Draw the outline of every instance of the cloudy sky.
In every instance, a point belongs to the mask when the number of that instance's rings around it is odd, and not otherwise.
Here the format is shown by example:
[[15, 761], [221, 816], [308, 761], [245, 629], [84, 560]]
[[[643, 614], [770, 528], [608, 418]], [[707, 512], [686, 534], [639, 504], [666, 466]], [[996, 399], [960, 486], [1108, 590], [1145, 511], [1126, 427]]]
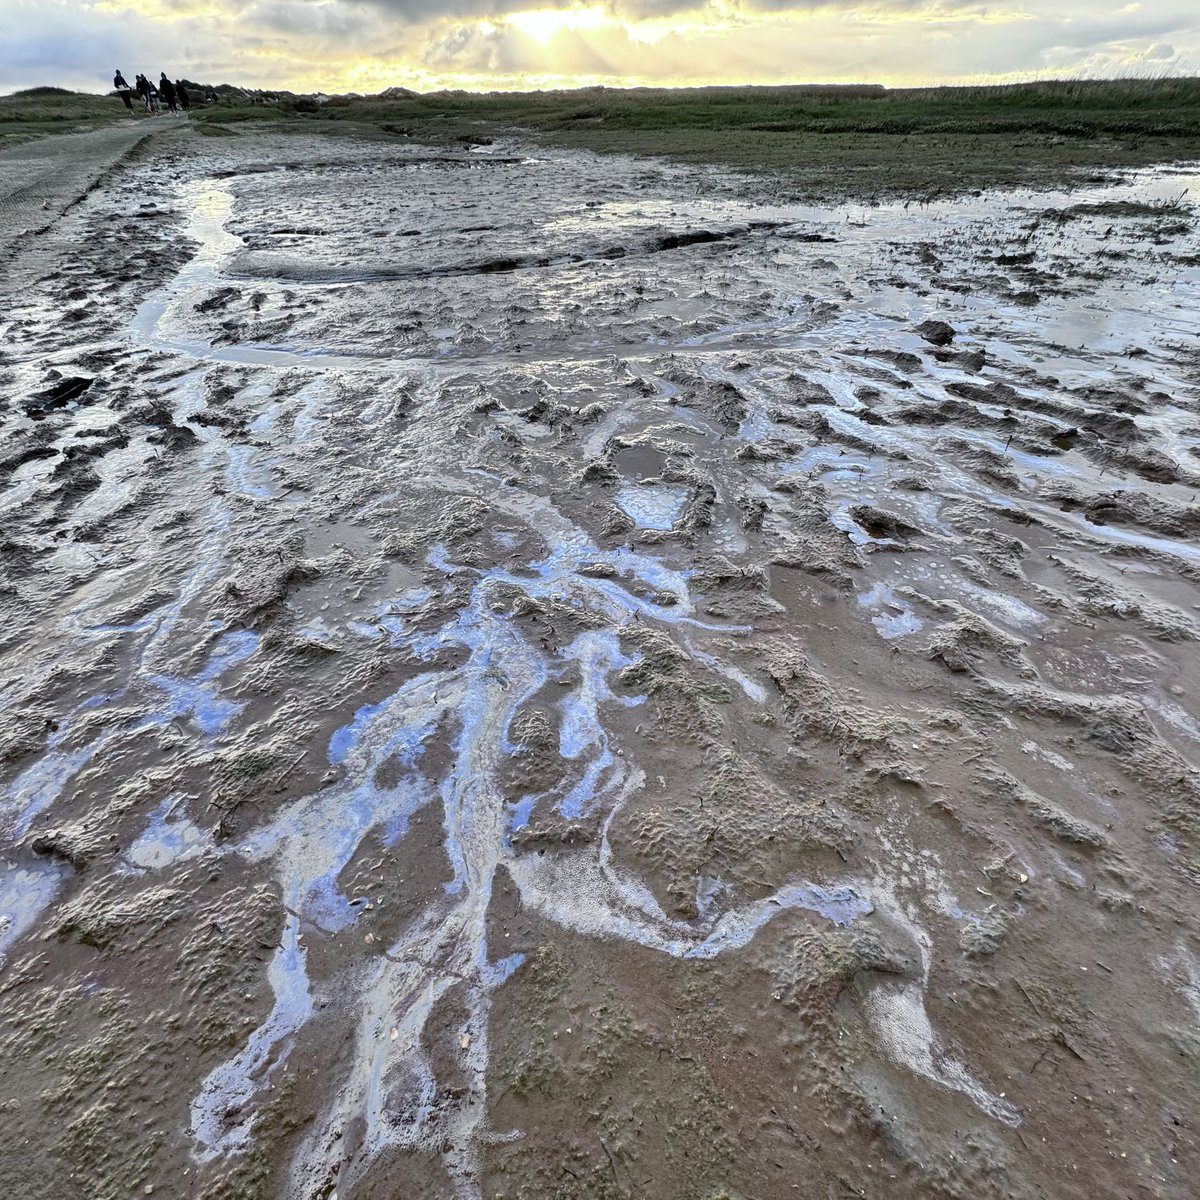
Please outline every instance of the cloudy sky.
[[117, 65], [128, 75], [167, 73], [203, 81], [327, 91], [375, 91], [395, 83], [424, 91], [446, 86], [479, 89], [611, 85], [870, 81], [894, 85], [1059, 75], [1170, 74], [1200, 72], [1200, 4], [1195, 0], [827, 0], [389, 0], [0, 0], [0, 92], [43, 83], [102, 91]]

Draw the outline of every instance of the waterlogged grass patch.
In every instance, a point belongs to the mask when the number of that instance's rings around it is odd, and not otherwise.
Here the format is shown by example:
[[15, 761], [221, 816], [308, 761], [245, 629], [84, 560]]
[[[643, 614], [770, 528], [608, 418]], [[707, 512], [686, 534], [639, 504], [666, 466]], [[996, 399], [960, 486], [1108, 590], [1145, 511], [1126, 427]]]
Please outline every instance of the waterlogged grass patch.
[[1173, 199], [1156, 202], [1142, 202], [1125, 200], [1078, 204], [1062, 211], [1062, 217], [1081, 216], [1097, 216], [1113, 218], [1156, 218], [1168, 215], [1173, 217], [1190, 216], [1194, 213], [1193, 207], [1186, 203], [1182, 195]]

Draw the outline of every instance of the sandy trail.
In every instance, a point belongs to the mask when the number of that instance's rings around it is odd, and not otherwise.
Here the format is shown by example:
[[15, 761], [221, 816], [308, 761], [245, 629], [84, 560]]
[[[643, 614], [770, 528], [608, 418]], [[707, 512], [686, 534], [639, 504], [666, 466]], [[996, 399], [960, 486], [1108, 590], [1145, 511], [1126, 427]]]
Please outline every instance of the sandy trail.
[[12, 252], [14, 242], [51, 227], [64, 211], [75, 204], [123, 158], [154, 134], [166, 131], [167, 122], [152, 124], [131, 119], [128, 123], [85, 132], [40, 139], [0, 151], [0, 259]]
[[5, 312], [0, 845], [1, 1116], [13, 1147], [0, 1177], [33, 1195], [362, 1196], [792, 1196], [800, 1179], [817, 1195], [1186, 1195], [1199, 1160], [1188, 1104], [1196, 1063], [1197, 718], [1200, 260], [1185, 171], [1149, 172], [1059, 195], [984, 195], [927, 207], [783, 208], [743, 179], [514, 145], [452, 154], [339, 139], [251, 134], [208, 142], [165, 137], [16, 252]]

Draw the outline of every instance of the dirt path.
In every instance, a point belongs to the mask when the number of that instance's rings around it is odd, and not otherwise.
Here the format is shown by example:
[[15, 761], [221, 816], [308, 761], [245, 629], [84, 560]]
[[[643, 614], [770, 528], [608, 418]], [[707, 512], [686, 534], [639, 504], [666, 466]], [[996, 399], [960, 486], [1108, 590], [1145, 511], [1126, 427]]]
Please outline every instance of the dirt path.
[[111, 125], [88, 132], [47, 137], [0, 151], [0, 257], [7, 257], [15, 240], [32, 231], [43, 230], [78, 201], [122, 158], [149, 137], [167, 130], [168, 123], [132, 119], [127, 123]]

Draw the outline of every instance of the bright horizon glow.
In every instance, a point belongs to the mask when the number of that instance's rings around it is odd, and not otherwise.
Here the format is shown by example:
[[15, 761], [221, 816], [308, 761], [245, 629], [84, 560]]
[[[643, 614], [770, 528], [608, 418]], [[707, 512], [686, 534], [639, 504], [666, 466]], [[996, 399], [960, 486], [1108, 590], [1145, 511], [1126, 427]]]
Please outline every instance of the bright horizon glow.
[[506, 17], [504, 23], [514, 27], [531, 37], [542, 46], [549, 46], [561, 33], [591, 30], [619, 24], [609, 10], [600, 5], [573, 9], [546, 9], [512, 13]]
[[807, 83], [878, 83], [893, 87], [1023, 81], [1030, 79], [1196, 74], [1200, 57], [1200, 12], [1191, 0], [807, 0], [463, 0], [216, 0], [0, 0], [0, 16], [9, 44], [0, 67], [0, 92], [46, 84], [97, 92], [107, 91], [114, 67], [212, 83], [303, 92], [376, 92], [397, 84], [422, 92], [453, 88], [473, 91]]

